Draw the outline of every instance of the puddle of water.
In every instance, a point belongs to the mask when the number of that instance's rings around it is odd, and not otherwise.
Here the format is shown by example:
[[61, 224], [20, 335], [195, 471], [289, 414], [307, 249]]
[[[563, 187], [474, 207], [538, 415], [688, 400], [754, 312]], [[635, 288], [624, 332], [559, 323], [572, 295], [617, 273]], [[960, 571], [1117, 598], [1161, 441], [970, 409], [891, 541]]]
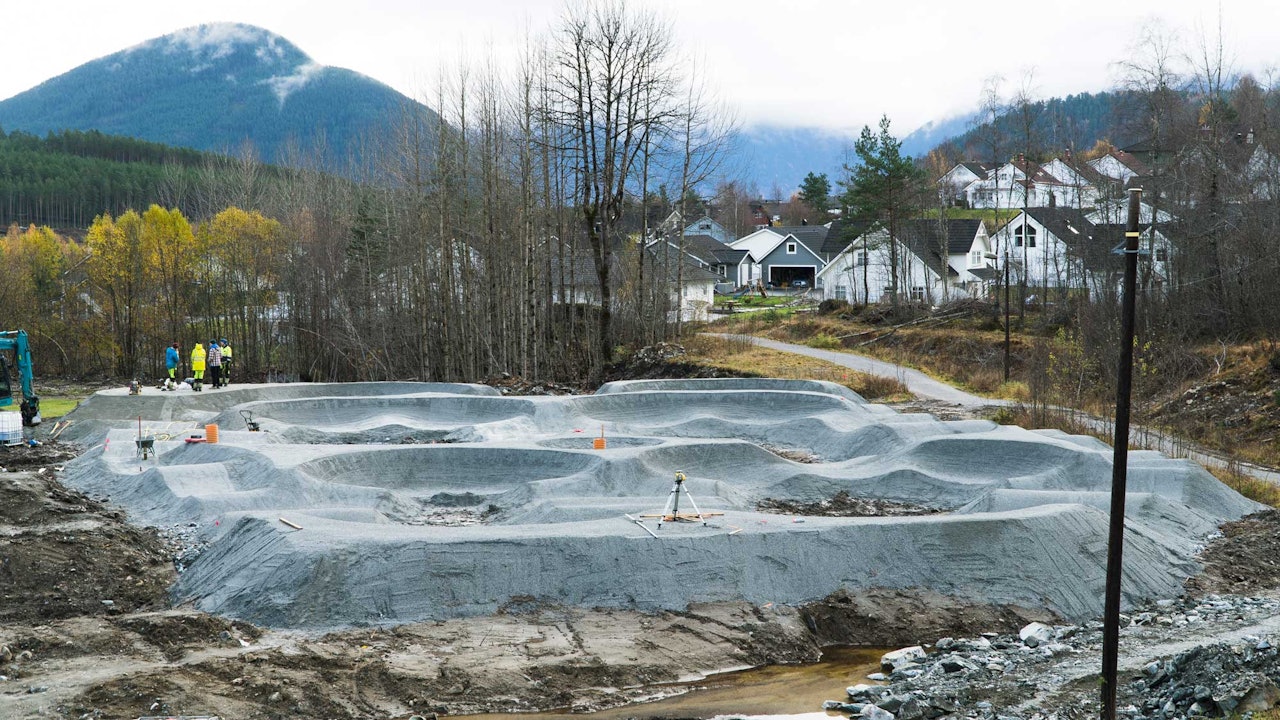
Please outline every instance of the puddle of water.
[[807, 718], [826, 718], [821, 706], [824, 700], [846, 700], [844, 688], [852, 684], [865, 683], [867, 674], [879, 671], [879, 658], [889, 650], [861, 648], [827, 648], [820, 663], [805, 665], [778, 665], [716, 675], [697, 682], [662, 687], [685, 690], [684, 694], [649, 703], [636, 704], [590, 713], [507, 713], [461, 716], [467, 720], [613, 720], [673, 718], [712, 718], [718, 716], [803, 716]]

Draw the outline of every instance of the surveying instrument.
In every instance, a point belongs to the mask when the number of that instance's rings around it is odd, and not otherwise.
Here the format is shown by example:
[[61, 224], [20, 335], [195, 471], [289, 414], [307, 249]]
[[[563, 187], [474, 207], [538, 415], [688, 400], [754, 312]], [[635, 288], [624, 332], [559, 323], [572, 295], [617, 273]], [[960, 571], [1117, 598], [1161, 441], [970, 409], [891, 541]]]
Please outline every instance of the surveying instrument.
[[[657, 528], [661, 528], [663, 522], [689, 522], [700, 521], [705, 526], [707, 525], [706, 518], [724, 515], [720, 512], [703, 513], [699, 509], [685, 484], [686, 478], [684, 472], [676, 471], [673, 487], [670, 492], [666, 506], [661, 514], [640, 515], [644, 518], [658, 518]], [[681, 492], [686, 497], [694, 512], [681, 512], [679, 508]]]

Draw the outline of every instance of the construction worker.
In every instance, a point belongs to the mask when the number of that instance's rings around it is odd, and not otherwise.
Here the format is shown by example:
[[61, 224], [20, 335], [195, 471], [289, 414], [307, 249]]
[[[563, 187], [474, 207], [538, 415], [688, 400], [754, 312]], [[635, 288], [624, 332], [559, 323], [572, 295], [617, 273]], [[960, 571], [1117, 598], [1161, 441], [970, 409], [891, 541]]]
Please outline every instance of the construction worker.
[[216, 389], [221, 387], [221, 350], [217, 340], [211, 339], [208, 346], [207, 355], [208, 366], [213, 387]]
[[197, 391], [201, 391], [206, 362], [207, 352], [202, 344], [198, 340], [191, 351], [190, 358], [191, 366], [194, 377], [193, 390]]
[[173, 342], [166, 350], [166, 359], [165, 359], [168, 376], [161, 390], [176, 390], [176, 372], [180, 362], [179, 343]]
[[220, 342], [222, 358], [222, 369], [221, 380], [224, 387], [229, 385], [231, 366], [233, 355], [233, 351], [226, 338], [222, 338]]

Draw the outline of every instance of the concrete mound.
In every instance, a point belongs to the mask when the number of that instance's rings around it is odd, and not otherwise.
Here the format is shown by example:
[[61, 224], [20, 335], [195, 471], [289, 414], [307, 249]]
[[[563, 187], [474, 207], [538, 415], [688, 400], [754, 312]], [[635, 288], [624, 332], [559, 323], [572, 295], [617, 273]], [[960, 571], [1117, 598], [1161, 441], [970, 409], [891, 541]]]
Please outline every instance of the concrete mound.
[[[73, 415], [94, 447], [66, 467], [64, 482], [124, 506], [137, 521], [157, 525], [194, 524], [206, 549], [178, 578], [175, 599], [212, 611], [276, 626], [320, 629], [488, 614], [519, 598], [596, 607], [669, 609], [709, 600], [802, 603], [844, 589], [925, 587], [978, 601], [1044, 607], [1076, 620], [1100, 613], [1105, 568], [1111, 449], [1091, 439], [1001, 426], [983, 421], [942, 422], [923, 414], [900, 415], [829, 383], [761, 379], [613, 382], [593, 396], [512, 398], [480, 386], [415, 383], [249, 386], [202, 393], [100, 392]], [[1193, 556], [1201, 539], [1222, 523], [1258, 509], [1193, 464], [1139, 451], [1130, 456], [1125, 600], [1173, 596], [1196, 567]], [[762, 499], [821, 501], [839, 492], [950, 511], [916, 518], [794, 517], [756, 512]], [[685, 511], [717, 513], [700, 522], [658, 522], [674, 493]], [[139, 414], [159, 456], [142, 461], [134, 449]], [[220, 426], [219, 443], [186, 442], [206, 422]], [[240, 411], [251, 412], [264, 431], [248, 432]], [[593, 449], [603, 431], [605, 450]]]

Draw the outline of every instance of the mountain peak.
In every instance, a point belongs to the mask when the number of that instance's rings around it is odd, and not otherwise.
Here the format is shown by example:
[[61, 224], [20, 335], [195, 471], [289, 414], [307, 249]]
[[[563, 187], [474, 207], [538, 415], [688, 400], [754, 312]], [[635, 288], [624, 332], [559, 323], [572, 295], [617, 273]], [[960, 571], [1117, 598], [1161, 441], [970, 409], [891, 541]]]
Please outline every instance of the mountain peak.
[[166, 35], [146, 41], [125, 51], [129, 53], [141, 50], [160, 51], [169, 55], [183, 53], [190, 55], [195, 61], [208, 62], [220, 60], [248, 51], [259, 61], [266, 65], [279, 63], [298, 64], [311, 62], [309, 57], [286, 39], [263, 28], [246, 24], [227, 22], [217, 22], [188, 27]]
[[436, 115], [383, 84], [349, 70], [321, 66], [288, 40], [260, 27], [236, 23], [214, 23], [185, 28], [89, 62], [0, 103], [0, 128], [40, 134], [68, 129], [93, 130], [179, 146], [225, 152], [250, 140], [264, 159], [273, 160], [288, 148], [328, 147], [335, 158], [343, 158], [370, 133], [381, 133], [410, 106], [431, 122]]

